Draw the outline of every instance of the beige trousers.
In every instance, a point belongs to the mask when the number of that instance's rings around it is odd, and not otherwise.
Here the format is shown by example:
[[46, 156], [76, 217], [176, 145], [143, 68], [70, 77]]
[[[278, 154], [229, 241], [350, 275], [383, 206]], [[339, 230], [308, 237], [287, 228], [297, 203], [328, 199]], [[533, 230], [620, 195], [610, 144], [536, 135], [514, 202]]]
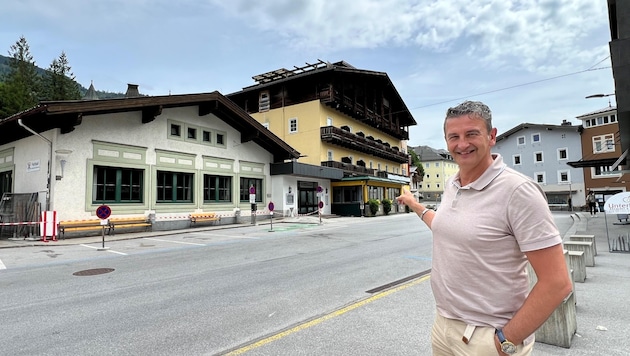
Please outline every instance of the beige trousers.
[[[506, 355], [504, 354], [499, 354], [495, 346], [495, 328], [491, 327], [474, 327], [474, 329], [469, 327], [467, 332], [467, 325], [463, 322], [456, 320], [444, 318], [438, 314], [434, 322], [432, 329], [432, 346], [433, 356], [487, 356]], [[533, 341], [525, 346], [523, 344], [517, 345], [517, 353], [514, 355], [523, 356], [531, 355], [534, 343]], [[469, 343], [462, 341], [465, 336]]]

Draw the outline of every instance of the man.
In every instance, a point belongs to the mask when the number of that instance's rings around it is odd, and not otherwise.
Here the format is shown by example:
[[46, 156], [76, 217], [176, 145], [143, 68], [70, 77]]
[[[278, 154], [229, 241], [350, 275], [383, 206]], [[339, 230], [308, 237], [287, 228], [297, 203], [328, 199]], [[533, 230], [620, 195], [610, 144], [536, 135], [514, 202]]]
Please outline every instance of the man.
[[595, 217], [597, 212], [596, 203], [596, 199], [595, 195], [593, 191], [590, 191], [587, 197], [587, 201], [589, 205], [590, 214], [593, 218], [594, 215]]
[[[468, 101], [448, 110], [444, 123], [444, 133], [448, 149], [460, 170], [447, 182], [440, 207], [437, 211], [426, 209], [407, 189], [397, 199], [415, 212], [433, 232], [433, 249], [431, 283], [436, 303], [437, 313], [432, 330], [432, 347], [434, 355], [487, 355], [498, 354], [530, 355], [534, 344], [534, 333], [571, 291], [572, 287], [563, 254], [562, 241], [541, 188], [529, 178], [506, 166], [500, 155], [490, 153], [496, 142], [497, 129], [492, 127], [490, 110], [484, 103]], [[529, 261], [539, 280], [530, 292], [526, 268]]]

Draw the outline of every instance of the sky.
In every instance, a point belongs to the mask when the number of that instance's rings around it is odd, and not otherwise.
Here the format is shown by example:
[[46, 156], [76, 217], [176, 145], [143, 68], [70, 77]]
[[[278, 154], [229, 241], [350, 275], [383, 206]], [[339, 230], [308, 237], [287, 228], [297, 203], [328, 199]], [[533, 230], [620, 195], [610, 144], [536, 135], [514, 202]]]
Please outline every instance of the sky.
[[77, 81], [87, 88], [92, 82], [97, 90], [125, 93], [128, 83], [138, 84], [140, 93], [147, 95], [187, 94], [217, 91], [226, 95], [254, 84], [253, 76], [281, 68], [293, 69], [320, 60], [327, 62], [345, 61], [358, 69], [386, 72], [418, 124], [409, 128], [411, 146], [427, 145], [438, 149], [445, 148], [442, 126], [446, 110], [468, 99], [485, 102], [493, 112], [493, 124], [500, 134], [522, 123], [560, 124], [565, 120], [578, 126], [577, 116], [615, 104], [615, 97], [584, 99], [589, 95], [615, 93], [609, 49], [610, 34], [606, 0], [265, 0], [99, 0], [3, 0], [0, 9], [0, 53], [7, 56], [12, 46], [24, 35], [37, 65], [45, 69], [64, 51]]

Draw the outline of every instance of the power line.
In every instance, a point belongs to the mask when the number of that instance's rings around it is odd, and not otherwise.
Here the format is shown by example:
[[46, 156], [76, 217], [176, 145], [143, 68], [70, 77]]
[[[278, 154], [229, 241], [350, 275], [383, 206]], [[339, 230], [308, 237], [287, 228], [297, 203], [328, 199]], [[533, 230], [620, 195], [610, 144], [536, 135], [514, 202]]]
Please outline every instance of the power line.
[[[516, 88], [539, 83], [565, 77], [592, 71], [605, 69], [609, 69], [612, 67], [608, 66], [606, 67], [601, 67], [595, 68], [591, 67], [591, 68], [575, 72], [548, 78], [512, 86], [488, 91], [462, 97], [450, 99], [448, 100], [426, 105], [415, 107], [409, 110], [419, 109], [451, 102], [456, 101], [487, 94], [503, 91]], [[606, 58], [596, 64], [596, 65], [606, 60]]]

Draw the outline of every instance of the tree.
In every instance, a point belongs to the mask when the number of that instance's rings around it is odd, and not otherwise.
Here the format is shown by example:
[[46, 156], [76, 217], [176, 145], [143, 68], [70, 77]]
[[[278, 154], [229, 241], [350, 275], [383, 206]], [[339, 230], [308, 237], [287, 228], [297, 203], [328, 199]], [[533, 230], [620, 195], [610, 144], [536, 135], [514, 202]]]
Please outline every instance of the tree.
[[75, 80], [75, 77], [71, 70], [66, 54], [62, 51], [61, 55], [51, 63], [43, 79], [43, 98], [46, 100], [77, 100], [81, 98], [79, 87]]
[[10, 57], [9, 64], [10, 70], [4, 79], [4, 84], [0, 89], [0, 119], [35, 106], [38, 102], [38, 95], [40, 87], [40, 81], [36, 70], [36, 66], [32, 56], [30, 50], [27, 40], [22, 36], [15, 44], [10, 47], [9, 55]]
[[424, 176], [424, 167], [416, 153], [413, 149], [411, 151], [410, 149], [411, 161], [411, 165], [417, 167], [417, 171], [416, 169], [417, 175], [415, 176], [419, 176], [421, 178], [425, 177]]

